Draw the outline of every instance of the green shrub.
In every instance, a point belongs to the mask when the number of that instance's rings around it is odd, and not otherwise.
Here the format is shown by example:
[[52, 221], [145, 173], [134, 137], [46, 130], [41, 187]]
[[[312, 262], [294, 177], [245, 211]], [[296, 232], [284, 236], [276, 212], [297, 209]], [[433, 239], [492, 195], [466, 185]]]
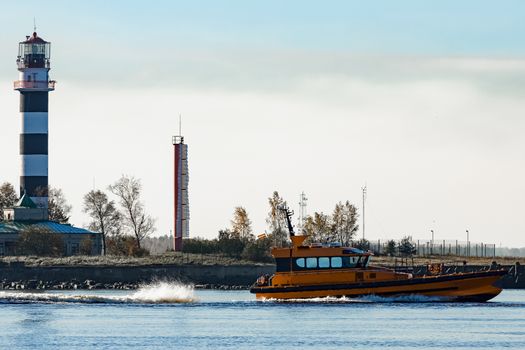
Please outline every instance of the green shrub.
[[64, 241], [61, 235], [39, 227], [32, 227], [20, 233], [17, 244], [17, 252], [22, 255], [51, 256], [56, 257], [63, 256], [65, 252], [65, 246]]
[[199, 238], [190, 238], [188, 239], [184, 239], [183, 244], [183, 252], [187, 253], [204, 254], [215, 254], [219, 253], [218, 245], [217, 244], [217, 240], [210, 240]]
[[409, 237], [405, 236], [399, 243], [398, 245], [398, 249], [400, 254], [405, 257], [413, 256], [416, 252], [416, 248], [414, 244], [412, 242], [411, 237]]
[[391, 256], [391, 257], [396, 255], [397, 249], [397, 245], [395, 241], [393, 240], [389, 240], [387, 243], [385, 250], [386, 255]]
[[92, 253], [92, 246], [93, 246], [91, 238], [87, 237], [83, 239], [82, 239], [79, 246], [79, 251], [81, 255], [91, 255]]
[[363, 238], [364, 239], [361, 239], [354, 244], [354, 247], [360, 249], [364, 251], [368, 251], [370, 248], [370, 242], [367, 240]]
[[149, 251], [144, 248], [138, 248], [135, 238], [130, 236], [117, 236], [108, 238], [106, 244], [107, 254], [111, 255], [141, 257], [149, 255]]
[[242, 257], [247, 260], [262, 262], [272, 262], [273, 260], [270, 254], [270, 249], [272, 245], [272, 242], [270, 238], [264, 238], [248, 242], [244, 248], [242, 253]]
[[218, 244], [219, 251], [223, 254], [231, 257], [240, 258], [245, 246], [245, 242], [238, 238], [222, 238], [224, 239], [219, 239]]

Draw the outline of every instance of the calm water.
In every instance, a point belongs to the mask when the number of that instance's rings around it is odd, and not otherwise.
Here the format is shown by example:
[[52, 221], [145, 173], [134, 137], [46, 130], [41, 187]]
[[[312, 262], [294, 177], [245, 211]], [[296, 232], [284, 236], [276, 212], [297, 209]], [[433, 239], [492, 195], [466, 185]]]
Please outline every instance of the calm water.
[[[525, 349], [525, 291], [505, 291], [491, 302], [482, 304], [473, 303], [467, 304], [404, 302], [394, 302], [387, 300], [334, 301], [318, 300], [300, 303], [285, 303], [272, 301], [258, 302], [246, 291], [193, 291], [165, 284], [136, 292], [105, 291], [89, 292], [85, 291], [42, 293], [14, 293], [0, 292], [0, 344], [1, 348], [98, 349], [171, 348], [184, 349], [208, 348], [213, 349], [383, 349], [439, 349], [443, 348], [468, 349]], [[151, 304], [160, 301], [170, 303], [164, 304]]]

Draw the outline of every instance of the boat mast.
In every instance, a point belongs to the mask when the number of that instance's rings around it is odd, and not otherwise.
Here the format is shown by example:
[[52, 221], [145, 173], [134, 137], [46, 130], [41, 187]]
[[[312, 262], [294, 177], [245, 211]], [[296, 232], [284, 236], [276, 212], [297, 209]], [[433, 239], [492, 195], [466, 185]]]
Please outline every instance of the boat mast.
[[284, 205], [279, 207], [279, 211], [280, 209], [283, 213], [287, 222], [288, 229], [290, 236], [290, 237], [294, 237], [295, 235], [291, 219], [294, 214], [294, 212], [290, 210], [289, 209], [286, 205]]

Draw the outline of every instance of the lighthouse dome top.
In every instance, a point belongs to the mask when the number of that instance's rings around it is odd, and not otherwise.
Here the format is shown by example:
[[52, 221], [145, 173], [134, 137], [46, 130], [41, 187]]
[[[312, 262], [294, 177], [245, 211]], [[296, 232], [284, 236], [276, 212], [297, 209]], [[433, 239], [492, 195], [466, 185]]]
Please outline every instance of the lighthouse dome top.
[[48, 42], [39, 37], [36, 32], [33, 32], [32, 36], [26, 36], [26, 40], [20, 43], [29, 44], [44, 44], [48, 43]]
[[50, 69], [50, 51], [51, 43], [46, 41], [39, 37], [35, 31], [31, 36], [27, 36], [25, 41], [19, 43], [17, 62], [19, 70], [29, 68], [41, 68]]

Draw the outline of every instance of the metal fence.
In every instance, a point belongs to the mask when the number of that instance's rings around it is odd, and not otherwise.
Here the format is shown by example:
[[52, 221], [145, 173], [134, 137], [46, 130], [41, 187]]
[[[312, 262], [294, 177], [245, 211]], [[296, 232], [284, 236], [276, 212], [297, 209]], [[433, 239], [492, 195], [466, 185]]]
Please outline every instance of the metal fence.
[[[414, 256], [452, 256], [475, 257], [496, 257], [496, 245], [487, 243], [477, 242], [471, 242], [444, 240], [440, 241], [420, 240], [412, 240], [411, 242], [415, 251]], [[386, 255], [389, 251], [389, 240], [372, 240], [370, 243], [370, 250], [379, 255]], [[399, 254], [399, 246], [400, 240], [392, 240], [396, 242], [395, 254]]]

